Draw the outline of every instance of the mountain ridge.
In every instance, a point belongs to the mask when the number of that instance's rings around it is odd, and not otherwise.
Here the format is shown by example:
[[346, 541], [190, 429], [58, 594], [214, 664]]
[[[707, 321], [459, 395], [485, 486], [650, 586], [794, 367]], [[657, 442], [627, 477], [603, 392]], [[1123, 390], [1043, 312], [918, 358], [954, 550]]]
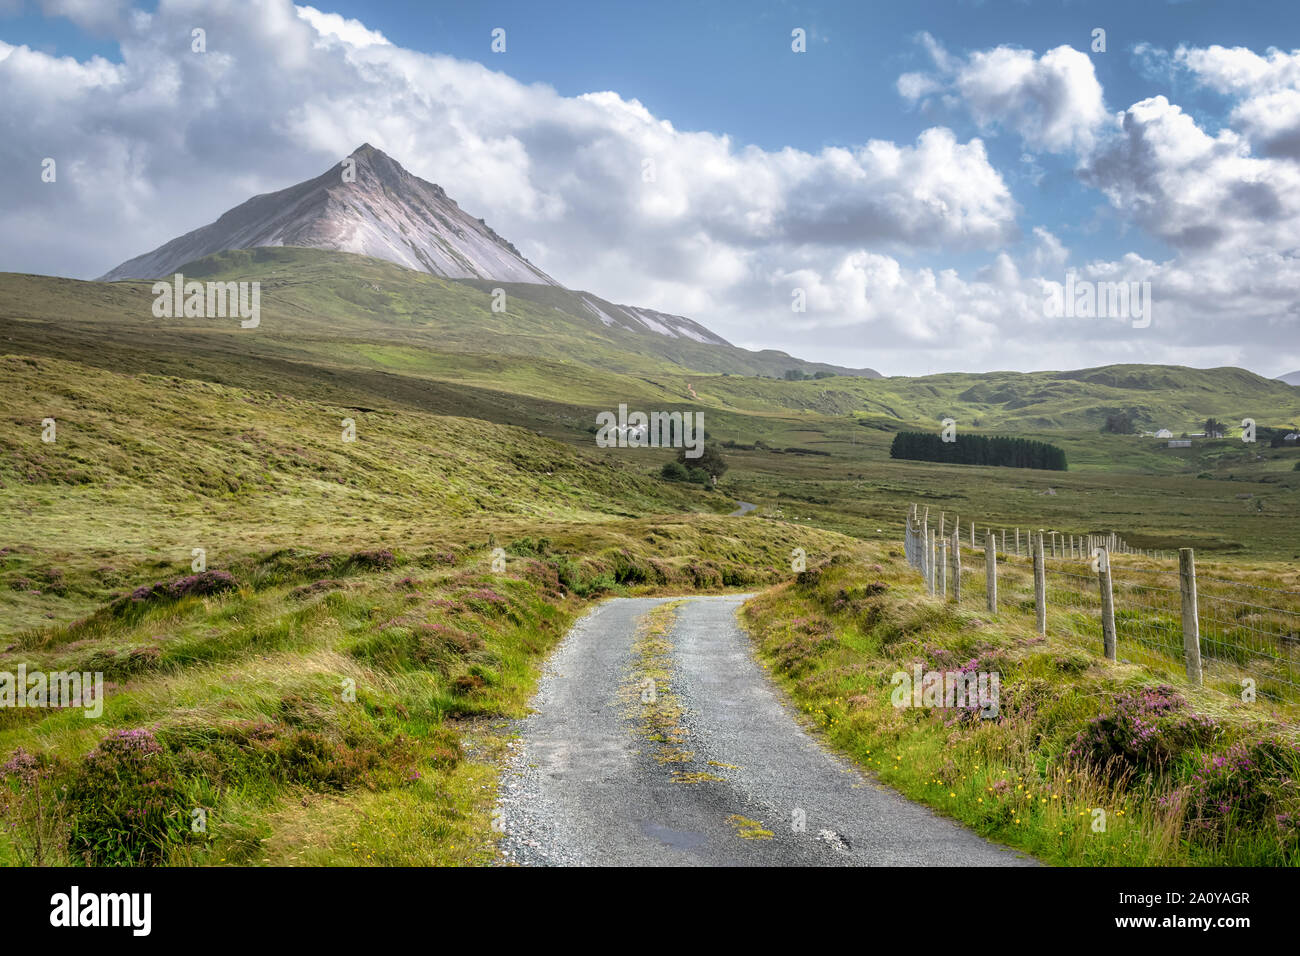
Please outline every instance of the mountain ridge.
[[[190, 279], [257, 280], [262, 286], [262, 325], [250, 332], [229, 321], [179, 317], [161, 322], [152, 315], [150, 281], [104, 283], [0, 273], [0, 351], [67, 357], [174, 376], [211, 366], [213, 379], [273, 389], [292, 377], [311, 377], [320, 387], [341, 385], [344, 375], [365, 380], [365, 387], [421, 404], [427, 394], [445, 395], [438, 408], [518, 423], [516, 394], [554, 406], [556, 421], [585, 419], [580, 407], [614, 407], [618, 401], [698, 403], [720, 415], [856, 417], [863, 425], [892, 422], [924, 427], [950, 415], [963, 427], [1027, 432], [1064, 428], [1100, 429], [1110, 413], [1129, 412], [1141, 427], [1192, 430], [1211, 415], [1229, 423], [1252, 417], [1265, 426], [1286, 426], [1300, 414], [1300, 395], [1293, 386], [1233, 367], [1210, 370], [1154, 365], [1114, 365], [1054, 372], [946, 373], [918, 378], [811, 377], [817, 366], [773, 352], [755, 352], [605, 324], [582, 305], [585, 296], [605, 312], [616, 307], [587, 293], [533, 284], [503, 284], [508, 308], [497, 313], [485, 282], [445, 280], [365, 256], [311, 249], [261, 248], [220, 253], [185, 268]], [[787, 379], [792, 368], [806, 373], [802, 381]]]
[[[412, 174], [385, 153], [366, 142], [344, 161], [316, 177], [277, 191], [259, 194], [228, 210], [216, 220], [116, 266], [97, 281], [165, 278], [177, 272], [206, 273], [227, 254], [259, 249], [299, 249], [364, 256], [441, 279], [468, 283], [485, 292], [504, 286], [512, 296], [550, 302], [564, 312], [595, 321], [607, 329], [637, 337], [652, 336], [675, 344], [651, 341], [648, 352], [691, 357], [688, 367], [705, 371], [796, 370], [804, 374], [843, 374], [873, 378], [881, 374], [872, 368], [854, 369], [801, 360], [770, 349], [755, 353], [753, 359], [738, 359], [741, 350], [693, 319], [659, 310], [612, 303], [591, 292], [569, 290], [522, 256], [516, 247], [484, 222], [467, 214], [440, 186]], [[728, 353], [710, 361], [690, 344], [716, 347]]]
[[[319, 176], [277, 191], [256, 195], [222, 214], [214, 221], [124, 262], [100, 277], [100, 281], [158, 278], [174, 273], [180, 266], [218, 252], [250, 248], [283, 246], [324, 249], [368, 255], [444, 278], [476, 278], [558, 285], [555, 280], [528, 261], [510, 242], [460, 208], [441, 187], [413, 175], [385, 153], [367, 143]], [[350, 161], [354, 178], [348, 179]]]

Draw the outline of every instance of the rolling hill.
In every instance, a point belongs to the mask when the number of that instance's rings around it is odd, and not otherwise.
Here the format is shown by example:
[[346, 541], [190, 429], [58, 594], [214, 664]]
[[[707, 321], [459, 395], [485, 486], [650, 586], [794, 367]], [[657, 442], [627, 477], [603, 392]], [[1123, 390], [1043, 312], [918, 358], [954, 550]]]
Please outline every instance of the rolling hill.
[[261, 327], [244, 331], [235, 320], [154, 318], [148, 281], [93, 282], [15, 274], [0, 275], [0, 348], [17, 353], [60, 357], [110, 368], [203, 378], [249, 388], [271, 387], [323, 402], [349, 395], [360, 405], [378, 398], [434, 412], [525, 425], [548, 434], [585, 434], [594, 412], [624, 402], [708, 408], [716, 421], [769, 416], [811, 415], [929, 427], [950, 415], [963, 427], [1024, 432], [1046, 429], [1099, 429], [1110, 412], [1129, 410], [1142, 427], [1192, 431], [1209, 415], [1233, 424], [1248, 416], [1265, 425], [1286, 425], [1300, 418], [1300, 395], [1293, 387], [1243, 370], [1127, 365], [1058, 372], [948, 373], [914, 378], [838, 375], [807, 381], [781, 381], [786, 370], [832, 373], [830, 366], [607, 322], [595, 312], [615, 315], [619, 307], [590, 295], [538, 283], [493, 283], [505, 291], [506, 311], [495, 313], [486, 282], [443, 279], [377, 259], [323, 250], [276, 247], [221, 252], [185, 266], [188, 278], [261, 282]]

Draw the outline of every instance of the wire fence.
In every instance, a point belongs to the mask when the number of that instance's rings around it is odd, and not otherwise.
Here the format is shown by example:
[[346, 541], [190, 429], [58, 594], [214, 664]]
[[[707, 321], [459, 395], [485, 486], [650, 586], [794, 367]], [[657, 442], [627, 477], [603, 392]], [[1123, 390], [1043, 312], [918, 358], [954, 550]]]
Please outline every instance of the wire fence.
[[[906, 520], [905, 551], [909, 564], [922, 574], [932, 595], [997, 612], [1036, 615], [1042, 623], [1051, 609], [1051, 630], [1111, 656], [1140, 663], [1171, 676], [1181, 673], [1198, 684], [1207, 676], [1223, 690], [1275, 700], [1300, 699], [1300, 592], [1211, 576], [1197, 576], [1192, 551], [1160, 552], [1132, 548], [1116, 533], [1078, 535], [1023, 529], [986, 529], [972, 536], [968, 527], [948, 527], [943, 519], [934, 526], [912, 506]], [[1041, 571], [1037, 570], [1034, 549], [1042, 547]], [[1043, 595], [1041, 608], [1037, 592], [1041, 585]]]

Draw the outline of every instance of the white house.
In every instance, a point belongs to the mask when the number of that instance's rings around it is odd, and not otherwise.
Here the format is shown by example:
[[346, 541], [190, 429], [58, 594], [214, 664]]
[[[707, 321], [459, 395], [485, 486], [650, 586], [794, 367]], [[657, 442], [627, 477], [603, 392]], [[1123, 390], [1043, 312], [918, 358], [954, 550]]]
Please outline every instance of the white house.
[[1155, 437], [1159, 439], [1169, 439], [1173, 437], [1172, 433], [1169, 429], [1163, 428], [1155, 432]]

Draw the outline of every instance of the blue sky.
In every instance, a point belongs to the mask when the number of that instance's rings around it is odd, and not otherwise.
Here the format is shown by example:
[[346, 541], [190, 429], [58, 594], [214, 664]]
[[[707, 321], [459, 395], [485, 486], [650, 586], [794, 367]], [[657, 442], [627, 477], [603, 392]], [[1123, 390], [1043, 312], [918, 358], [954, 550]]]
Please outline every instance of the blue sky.
[[[898, 370], [923, 371], [978, 351], [957, 339], [976, 335], [987, 364], [1008, 353], [997, 342], [1038, 322], [996, 328], [996, 303], [975, 301], [980, 277], [1013, 261], [1019, 280], [1058, 281], [1065, 270], [1097, 265], [1097, 275], [1163, 279], [1168, 301], [1205, 299], [1187, 284], [1197, 257], [1230, 250], [1248, 269], [1263, 270], [1289, 239], [1283, 211], [1263, 230], [1226, 226], [1247, 202], [1274, 215], [1274, 197], [1242, 198], [1266, 179], [1268, 190], [1286, 193], [1293, 161], [1275, 156], [1284, 137], [1261, 119], [1296, 82], [1289, 75], [1230, 86], [1244, 59], [1297, 45], [1300, 5], [1290, 3], [1133, 0], [852, 3], [659, 2], [654, 5], [514, 2], [447, 3], [322, 1], [318, 7], [383, 36], [392, 47], [482, 66], [517, 83], [549, 85], [561, 112], [593, 92], [610, 91], [681, 133], [708, 132], [739, 160], [751, 147], [762, 163], [737, 162], [736, 175], [775, 174], [793, 179], [775, 203], [826, 202], [796, 241], [777, 227], [738, 237], [732, 208], [681, 218], [679, 236], [695, 235], [719, 260], [717, 283], [693, 268], [670, 274], [686, 252], [671, 248], [661, 224], [645, 236], [628, 232], [628, 246], [599, 271], [578, 266], [591, 258], [580, 242], [609, 242], [589, 225], [566, 232], [563, 210], [588, 204], [539, 179], [546, 137], [533, 116], [520, 118], [529, 184], [496, 190], [456, 164], [408, 154], [417, 137], [390, 115], [372, 131], [361, 121], [331, 131], [316, 117], [297, 158], [270, 115], [239, 119], [255, 137], [264, 123], [263, 167], [203, 193], [190, 218], [215, 215], [241, 199], [239, 187], [277, 188], [319, 169], [323, 140], [346, 152], [348, 137], [370, 139], [420, 174], [440, 182], [561, 279], [625, 301], [690, 314], [742, 345], [779, 347], [815, 358], [833, 358], [850, 348], [868, 364], [872, 327]], [[162, 24], [184, 40], [185, 24], [207, 18], [214, 48], [257, 42], [258, 23], [285, 3], [139, 3], [140, 22], [112, 0], [97, 14], [80, 0], [0, 0], [0, 41], [54, 57], [103, 57], [142, 84], [146, 57], [176, 55]], [[1252, 330], [1220, 331], [1224, 349], [1211, 346], [1216, 316], [1241, 305], [1242, 290], [1226, 290], [1218, 311], [1178, 325], [1171, 309], [1157, 334], [1087, 333], [1089, 359], [1137, 360], [1151, 352], [1190, 364], [1272, 361], [1300, 366], [1300, 352], [1268, 340], [1296, 319], [1289, 273], [1278, 281], [1272, 305], [1251, 300]], [[836, 206], [835, 188], [856, 188], [837, 171], [834, 146], [851, 153], [879, 140], [909, 153], [936, 128], [984, 157], [966, 156], [973, 176], [990, 170], [999, 185], [968, 196], [950, 182], [936, 199], [929, 181], [869, 183], [864, 190], [896, 190], [889, 212], [856, 210], [862, 195]], [[781, 320], [762, 298], [786, 281], [812, 281], [826, 316]], [[980, 57], [1007, 50], [1028, 54], [1036, 75], [1017, 89], [998, 91], [998, 68], [980, 68]], [[1056, 132], [1041, 136], [1023, 118], [1066, 88], [1092, 117], [1072, 121], [1069, 103], [1052, 105]], [[41, 265], [39, 243], [15, 252], [13, 267], [86, 274], [103, 270], [88, 250], [85, 265]], [[1155, 96], [1165, 100], [1142, 117], [1143, 143], [1123, 144], [1115, 117]], [[186, 184], [191, 195], [203, 180], [199, 170], [171, 169], [139, 184], [143, 193]], [[966, 285], [940, 302], [919, 287], [928, 272], [954, 271]], [[908, 329], [891, 308], [954, 309], [965, 314]], [[123, 118], [122, 154], [149, 165], [147, 137]], [[903, 221], [854, 237], [834, 221], [839, 207], [851, 225], [897, 214]], [[1018, 361], [1057, 362], [1079, 351], [1026, 346]], [[904, 272], [902, 295], [881, 295], [874, 285], [897, 264]], [[910, 98], [899, 91], [904, 74], [926, 75], [931, 93]], [[1171, 137], [1190, 135], [1205, 159], [1183, 164]], [[953, 213], [944, 222], [917, 225], [928, 210], [898, 210], [910, 200]], [[1214, 60], [1173, 62], [1178, 51], [1233, 51]], [[1213, 154], [1232, 149], [1262, 165], [1240, 169]], [[1145, 154], [1164, 144], [1168, 153], [1158, 168], [1140, 168]], [[1200, 193], [1211, 197], [1201, 211], [1168, 209]], [[1048, 53], [1065, 45], [1085, 59], [1048, 63]], [[507, 52], [490, 52], [490, 30], [507, 29]], [[807, 30], [808, 52], [792, 54], [790, 31]], [[992, 294], [1019, 309], [1005, 275]], [[1106, 30], [1106, 52], [1089, 49], [1096, 26]], [[168, 215], [142, 242], [182, 224]], [[827, 168], [804, 174], [804, 156], [823, 159]], [[190, 129], [185, 141], [210, 143], [213, 132]], [[637, 261], [648, 261], [638, 282], [627, 273]], [[768, 204], [743, 221], [767, 220]], [[506, 116], [489, 124], [498, 138]], [[726, 282], [725, 294], [700, 289]], [[474, 82], [463, 68], [454, 82]]]
[[[927, 65], [916, 35], [926, 31], [955, 50], [1012, 45], [1041, 51], [1064, 43], [1089, 52], [1094, 27], [1106, 28], [1108, 52], [1092, 57], [1110, 103], [1121, 106], [1158, 93], [1170, 95], [1213, 127], [1221, 111], [1220, 98], [1144, 72], [1131, 48], [1141, 41], [1161, 47], [1224, 45], [1262, 49], [1287, 36], [1300, 38], [1300, 3], [1260, 0], [1218, 4], [1193, 0], [938, 0], [755, 3], [751, 0], [658, 0], [653, 4], [524, 0], [445, 3], [422, 0], [339, 0], [319, 7], [358, 21], [409, 48], [477, 61], [526, 83], [545, 83], [567, 96], [608, 89], [637, 100], [682, 130], [709, 130], [774, 151], [789, 146], [811, 151], [834, 145], [850, 146], [875, 137], [908, 142], [934, 123], [936, 115], [902, 108], [893, 85], [900, 73]], [[1027, 221], [1040, 221], [1052, 210], [1077, 249], [1098, 255], [1115, 246], [1115, 225], [1102, 229], [1096, 218], [1107, 213], [1095, 194], [1076, 185], [1067, 163], [1049, 163], [1046, 177], [1034, 187], [1016, 190]], [[121, 59], [115, 42], [57, 16], [47, 16], [29, 0], [20, 15], [0, 22], [0, 36], [60, 55]], [[1023, 152], [1016, 143], [993, 139], [987, 143], [1000, 168], [1017, 169]], [[788, 25], [800, 25], [810, 32], [809, 56], [791, 57]], [[964, 139], [980, 132], [959, 110], [939, 116]], [[1129, 235], [1123, 245], [1150, 254], [1169, 254], [1157, 240]], [[490, 30], [507, 28], [507, 53], [489, 52]]]

